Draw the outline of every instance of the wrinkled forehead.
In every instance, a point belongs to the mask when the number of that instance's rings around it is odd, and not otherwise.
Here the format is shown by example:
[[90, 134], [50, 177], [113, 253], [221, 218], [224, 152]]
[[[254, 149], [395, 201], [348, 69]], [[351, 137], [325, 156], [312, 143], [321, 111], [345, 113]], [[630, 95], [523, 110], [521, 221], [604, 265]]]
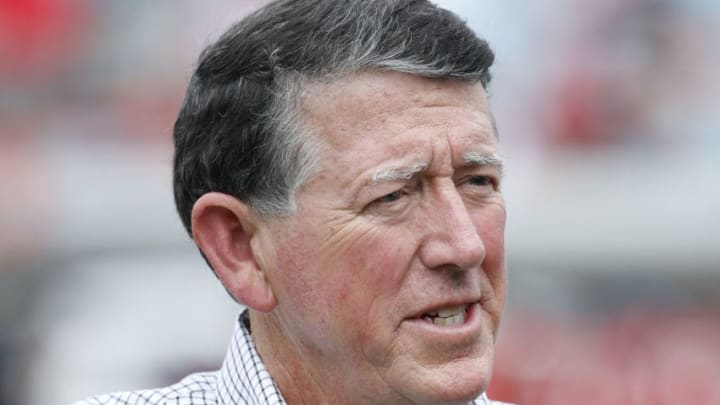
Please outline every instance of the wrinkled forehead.
[[485, 91], [481, 84], [451, 79], [426, 78], [397, 72], [358, 72], [327, 82], [310, 82], [304, 88], [300, 107], [304, 118], [314, 131], [321, 135], [323, 141], [341, 149], [344, 144], [357, 140], [352, 138], [360, 131], [371, 132], [375, 130], [390, 133], [401, 131], [415, 126], [439, 126], [451, 128], [461, 122], [478, 126], [474, 133], [495, 137], [495, 127]]

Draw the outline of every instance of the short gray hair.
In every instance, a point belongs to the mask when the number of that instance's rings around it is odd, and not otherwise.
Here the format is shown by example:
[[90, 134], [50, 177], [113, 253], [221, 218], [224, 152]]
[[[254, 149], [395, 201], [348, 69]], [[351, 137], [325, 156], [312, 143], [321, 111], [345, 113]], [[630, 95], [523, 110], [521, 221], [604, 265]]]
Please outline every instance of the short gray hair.
[[298, 107], [304, 87], [311, 82], [336, 80], [347, 74], [360, 71], [397, 71], [425, 77], [447, 78], [488, 85], [490, 78], [489, 70], [495, 56], [486, 42], [475, 35], [459, 17], [424, 0], [282, 0], [272, 2], [237, 23], [202, 53], [175, 125], [174, 193], [178, 211], [187, 230], [191, 233], [190, 215], [195, 201], [206, 192], [217, 191], [232, 195], [245, 202], [257, 213], [264, 216], [284, 215], [295, 211], [294, 196], [296, 191], [318, 168], [322, 142], [304, 122]]

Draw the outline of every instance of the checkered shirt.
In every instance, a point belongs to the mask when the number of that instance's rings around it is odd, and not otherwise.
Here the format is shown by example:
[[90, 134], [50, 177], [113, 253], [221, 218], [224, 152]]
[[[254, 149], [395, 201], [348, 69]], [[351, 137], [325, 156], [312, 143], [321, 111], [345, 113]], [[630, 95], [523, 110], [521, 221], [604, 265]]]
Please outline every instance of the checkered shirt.
[[[249, 317], [246, 309], [239, 317], [231, 343], [228, 349], [221, 369], [217, 371], [192, 374], [175, 384], [164, 388], [106, 394], [90, 398], [73, 404], [74, 405], [272, 405], [285, 405], [286, 403], [276, 384], [265, 367], [256, 349], [250, 333]], [[467, 405], [498, 405], [502, 403], [488, 400], [485, 393]]]

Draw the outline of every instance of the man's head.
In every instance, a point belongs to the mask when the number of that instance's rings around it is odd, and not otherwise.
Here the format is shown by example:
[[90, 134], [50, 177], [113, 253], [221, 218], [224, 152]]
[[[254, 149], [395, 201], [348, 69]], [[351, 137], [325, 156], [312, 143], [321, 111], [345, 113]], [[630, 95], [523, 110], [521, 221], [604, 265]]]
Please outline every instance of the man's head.
[[488, 70], [493, 61], [493, 53], [484, 41], [477, 38], [458, 17], [425, 1], [378, 0], [295, 0], [274, 2], [231, 27], [219, 40], [204, 51], [190, 83], [175, 129], [176, 154], [175, 167], [175, 198], [182, 222], [190, 232], [190, 213], [197, 198], [210, 191], [224, 192], [246, 201], [256, 213], [265, 216], [283, 215], [294, 211], [293, 196], [297, 188], [312, 172], [319, 158], [318, 146], [299, 116], [298, 106], [304, 85], [312, 82], [331, 81], [351, 72], [366, 70], [404, 72], [426, 77], [444, 77], [485, 85], [491, 80]]
[[468, 400], [485, 390], [490, 378], [494, 342], [505, 299], [504, 234], [505, 210], [500, 190], [501, 164], [485, 90], [493, 55], [485, 42], [477, 38], [457, 17], [424, 1], [328, 1], [276, 1], [237, 24], [202, 54], [176, 125], [175, 197], [182, 220], [229, 293], [252, 310], [253, 333], [261, 355], [286, 396], [335, 402], [448, 403]]

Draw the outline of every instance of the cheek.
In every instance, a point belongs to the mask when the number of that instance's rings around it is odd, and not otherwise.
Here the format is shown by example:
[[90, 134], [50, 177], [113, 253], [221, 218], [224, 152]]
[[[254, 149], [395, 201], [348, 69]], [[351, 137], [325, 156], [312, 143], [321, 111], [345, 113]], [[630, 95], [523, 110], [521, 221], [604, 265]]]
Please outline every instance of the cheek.
[[312, 234], [308, 232], [287, 232], [283, 248], [278, 250], [276, 267], [279, 271], [281, 279], [278, 299], [292, 305], [306, 316], [322, 316], [326, 323], [333, 319], [343, 322], [352, 322], [360, 326], [366, 323], [374, 307], [388, 297], [393, 297], [409, 263], [408, 254], [399, 242], [407, 239], [369, 226], [365, 228], [353, 228], [327, 235]]
[[342, 256], [344, 274], [338, 274], [338, 284], [342, 286], [337, 301], [348, 305], [350, 315], [356, 320], [360, 319], [364, 320], [379, 308], [385, 307], [387, 301], [396, 295], [409, 264], [410, 256], [399, 242], [407, 239], [397, 237], [378, 231], [372, 231], [349, 245]]
[[367, 352], [384, 354], [391, 338], [393, 327], [392, 319], [399, 313], [398, 294], [413, 255], [412, 239], [406, 230], [389, 228], [356, 220], [331, 224], [303, 223], [299, 225], [289, 224], [273, 229], [271, 260], [268, 265], [271, 275], [271, 284], [278, 300], [275, 314], [286, 328], [286, 335], [319, 355], [337, 359], [351, 357], [356, 361], [365, 361]]
[[395, 319], [402, 308], [399, 304], [398, 297], [402, 295], [403, 285], [412, 256], [410, 238], [388, 230], [374, 230], [347, 247], [344, 257], [347, 261], [344, 267], [345, 275], [338, 277], [343, 281], [337, 281], [341, 288], [335, 304], [342, 306], [342, 312], [339, 317], [344, 341], [358, 349], [357, 353], [363, 360], [381, 364], [391, 345], [393, 338], [392, 334], [396, 327]]
[[326, 279], [325, 270], [320, 264], [320, 252], [317, 248], [319, 239], [317, 234], [306, 231], [313, 228], [308, 226], [283, 223], [278, 229], [274, 229], [272, 237], [273, 250], [271, 254], [272, 260], [267, 270], [271, 285], [280, 305], [284, 310], [301, 318], [311, 314], [319, 308], [323, 308], [325, 302], [330, 299], [325, 295], [330, 290]]
[[344, 278], [338, 301], [343, 308], [342, 318], [345, 340], [355, 347], [363, 360], [375, 364], [383, 364], [391, 348], [398, 314], [402, 313], [401, 297], [407, 273], [412, 259], [411, 238], [403, 237], [386, 232], [378, 232], [373, 237], [356, 244], [349, 249], [346, 257], [352, 261], [348, 271], [350, 275]]
[[477, 228], [480, 236], [485, 246], [486, 254], [483, 264], [483, 268], [487, 274], [494, 286], [499, 287], [498, 283], [504, 283], [505, 277], [505, 230], [506, 216], [504, 207], [498, 206], [475, 217], [476, 224], [479, 224]]
[[488, 224], [479, 232], [485, 246], [486, 252], [486, 257], [485, 261], [489, 264], [498, 264], [504, 262], [505, 253], [504, 238], [504, 224], [494, 224], [492, 225]]

